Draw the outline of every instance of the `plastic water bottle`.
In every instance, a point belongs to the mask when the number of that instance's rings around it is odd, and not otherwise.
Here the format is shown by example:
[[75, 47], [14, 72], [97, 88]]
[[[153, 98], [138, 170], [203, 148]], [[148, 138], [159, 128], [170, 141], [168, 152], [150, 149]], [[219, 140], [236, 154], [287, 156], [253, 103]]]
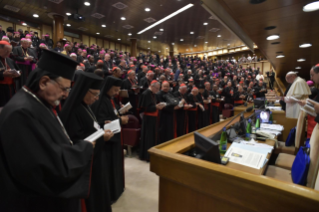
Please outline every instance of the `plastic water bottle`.
[[220, 153], [225, 153], [227, 149], [227, 141], [226, 128], [224, 128], [221, 134], [220, 142], [219, 146], [220, 150]]
[[251, 129], [251, 119], [249, 119], [248, 122], [246, 129], [246, 138], [249, 139], [250, 139]]
[[257, 117], [255, 126], [256, 130], [260, 128], [260, 116], [258, 115]]

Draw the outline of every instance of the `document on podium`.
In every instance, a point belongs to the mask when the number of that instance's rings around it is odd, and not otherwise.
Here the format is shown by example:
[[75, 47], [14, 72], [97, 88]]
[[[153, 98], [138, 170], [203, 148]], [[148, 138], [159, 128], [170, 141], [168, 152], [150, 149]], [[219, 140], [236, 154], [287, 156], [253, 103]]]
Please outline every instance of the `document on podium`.
[[257, 169], [259, 169], [263, 167], [265, 163], [266, 158], [266, 154], [259, 153], [257, 152], [251, 151], [233, 146], [230, 146], [225, 155], [227, 157], [228, 157], [230, 162], [238, 163], [239, 164]]

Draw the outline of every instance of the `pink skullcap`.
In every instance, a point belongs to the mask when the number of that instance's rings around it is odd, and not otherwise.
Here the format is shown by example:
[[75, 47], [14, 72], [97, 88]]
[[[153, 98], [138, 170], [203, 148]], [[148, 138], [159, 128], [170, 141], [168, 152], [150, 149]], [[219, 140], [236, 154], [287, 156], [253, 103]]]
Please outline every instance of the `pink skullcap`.
[[83, 52], [87, 52], [84, 48], [82, 51]]
[[22, 42], [27, 42], [27, 39], [23, 38], [19, 41]]
[[103, 50], [98, 53], [103, 54], [106, 52]]
[[25, 36], [29, 36], [32, 37], [30, 36], [32, 35], [28, 34]]
[[70, 46], [69, 45], [69, 44], [65, 44], [64, 47]]
[[47, 34], [46, 33], [45, 37], [49, 37], [51, 35]]
[[82, 49], [81, 48], [77, 49], [82, 51]]
[[314, 82], [310, 80], [308, 81], [307, 82], [308, 86], [313, 86], [314, 84]]
[[42, 43], [41, 42], [40, 46], [46, 46], [46, 44]]
[[92, 55], [88, 54], [90, 55], [87, 55], [87, 59], [88, 58]]

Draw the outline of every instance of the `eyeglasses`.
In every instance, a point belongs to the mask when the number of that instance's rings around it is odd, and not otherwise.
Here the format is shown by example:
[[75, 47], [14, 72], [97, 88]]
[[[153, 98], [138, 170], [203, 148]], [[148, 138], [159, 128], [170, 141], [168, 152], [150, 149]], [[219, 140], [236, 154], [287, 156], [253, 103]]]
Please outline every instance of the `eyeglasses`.
[[60, 89], [64, 92], [69, 93], [71, 89], [70, 87], [63, 87], [60, 83], [55, 80], [50, 80], [53, 81], [59, 85]]
[[97, 93], [95, 93], [90, 90], [88, 91], [92, 94], [93, 94], [94, 97], [99, 97], [100, 93], [95, 94]]

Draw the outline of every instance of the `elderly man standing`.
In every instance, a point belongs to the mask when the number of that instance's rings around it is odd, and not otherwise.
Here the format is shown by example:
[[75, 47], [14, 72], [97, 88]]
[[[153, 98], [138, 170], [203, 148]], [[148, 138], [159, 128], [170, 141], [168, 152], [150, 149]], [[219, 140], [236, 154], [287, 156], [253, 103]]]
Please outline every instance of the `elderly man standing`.
[[297, 72], [296, 72], [291, 71], [286, 74], [286, 81], [291, 84], [286, 96], [284, 99], [286, 104], [286, 117], [290, 118], [294, 118], [297, 119], [299, 115], [300, 107], [300, 105], [293, 99], [303, 100], [307, 98], [311, 93], [310, 89], [305, 80], [297, 76]]

